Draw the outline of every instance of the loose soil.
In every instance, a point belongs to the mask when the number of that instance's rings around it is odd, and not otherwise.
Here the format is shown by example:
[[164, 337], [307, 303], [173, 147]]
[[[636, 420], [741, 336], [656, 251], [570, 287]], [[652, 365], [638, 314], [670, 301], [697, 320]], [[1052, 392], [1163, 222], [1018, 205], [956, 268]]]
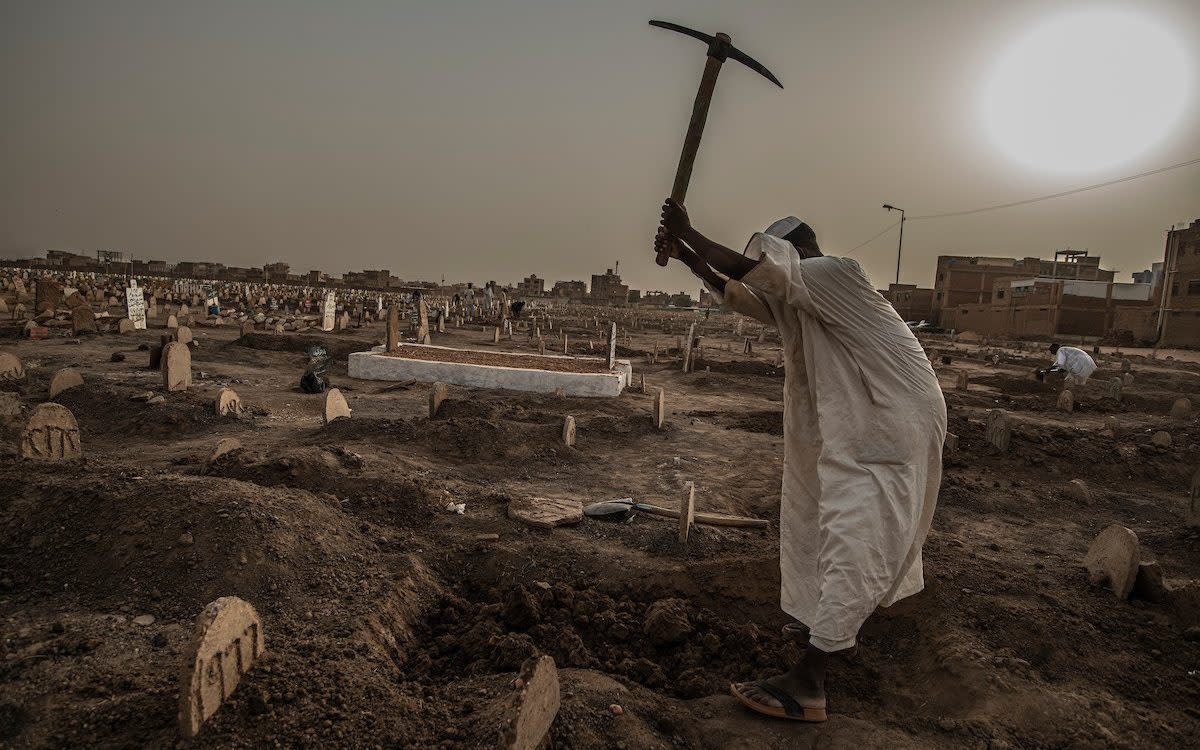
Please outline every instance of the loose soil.
[[[1003, 348], [998, 366], [982, 348], [930, 341], [953, 364], [937, 366], [959, 448], [948, 452], [938, 509], [925, 551], [926, 590], [868, 619], [854, 660], [834, 659], [828, 678], [830, 720], [821, 726], [781, 722], [750, 714], [728, 694], [728, 682], [772, 674], [796, 660], [799, 648], [780, 633], [778, 524], [758, 530], [697, 526], [686, 549], [678, 544], [676, 521], [638, 514], [631, 519], [538, 531], [507, 518], [508, 502], [533, 495], [591, 501], [627, 497], [675, 508], [687, 482], [696, 482], [698, 510], [778, 519], [783, 430], [778, 341], [770, 335], [745, 356], [734, 317], [647, 313], [664, 330], [635, 330], [622, 349], [649, 387], [606, 400], [452, 388], [436, 419], [427, 418], [428, 384], [359, 381], [346, 378], [345, 356], [380, 341], [383, 325], [328, 334], [241, 334], [234, 326], [195, 327], [194, 386], [155, 405], [130, 398], [162, 387], [140, 344], [157, 344], [162, 328], [129, 334], [18, 342], [9, 322], [0, 329], [4, 349], [23, 359], [28, 378], [1, 386], [28, 411], [45, 399], [50, 376], [61, 367], [77, 367], [86, 383], [57, 397], [79, 420], [86, 460], [70, 465], [22, 464], [14, 453], [19, 417], [0, 424], [0, 748], [140, 747], [494, 748], [516, 670], [529, 655], [550, 654], [559, 666], [563, 704], [548, 738], [548, 748], [972, 748], [1193, 748], [1200, 733], [1200, 631], [1171, 603], [1116, 597], [1090, 582], [1079, 564], [1093, 537], [1111, 523], [1129, 526], [1174, 588], [1200, 577], [1200, 537], [1183, 523], [1191, 475], [1200, 457], [1200, 421], [1170, 419], [1170, 403], [1182, 395], [1200, 404], [1200, 363], [1133, 356], [1135, 381], [1116, 401], [1104, 382], [1120, 373], [1120, 356], [1106, 356], [1070, 414], [1056, 411], [1057, 389], [1029, 377], [1049, 356]], [[194, 741], [181, 742], [175, 723], [180, 671], [193, 620], [210, 600], [230, 594], [249, 600], [263, 619], [267, 651]], [[331, 378], [353, 408], [353, 417], [323, 425], [322, 396], [303, 394], [297, 385], [313, 344], [332, 351]], [[597, 371], [595, 363], [533, 358], [525, 341], [504, 341], [496, 352], [473, 351], [456, 361]], [[693, 320], [706, 347], [693, 374], [665, 351]], [[984, 439], [987, 412], [1008, 409], [1014, 423], [1011, 449], [999, 454]], [[489, 333], [456, 329], [433, 337], [436, 344], [476, 350], [493, 346]], [[604, 330], [589, 313], [554, 321], [580, 343]], [[227, 385], [250, 410], [240, 417], [216, 417], [214, 398]], [[653, 392], [666, 389], [667, 425], [653, 429]], [[213, 446], [233, 436], [244, 446], [210, 463]], [[562, 420], [576, 418], [576, 446], [561, 445]], [[1089, 484], [1090, 504], [1066, 492], [1072, 478]], [[447, 356], [442, 351], [404, 346], [403, 356]], [[1159, 429], [1173, 436], [1169, 449], [1150, 442]], [[966, 369], [971, 387], [955, 391], [956, 373]]]

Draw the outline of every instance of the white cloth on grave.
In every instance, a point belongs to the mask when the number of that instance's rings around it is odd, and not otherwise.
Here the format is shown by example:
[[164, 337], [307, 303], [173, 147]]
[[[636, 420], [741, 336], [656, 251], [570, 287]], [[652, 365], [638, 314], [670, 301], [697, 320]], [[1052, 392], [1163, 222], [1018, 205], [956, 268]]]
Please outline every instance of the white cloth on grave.
[[860, 627], [877, 606], [886, 606], [923, 589], [922, 546], [930, 527], [941, 479], [941, 456], [946, 430], [945, 402], [936, 377], [918, 341], [888, 302], [876, 292], [856, 260], [832, 257], [801, 259], [790, 242], [764, 234], [755, 234], [745, 254], [759, 263], [739, 281], [729, 280], [722, 298], [728, 307], [779, 328], [786, 360], [784, 391], [785, 452], [781, 501], [781, 606], [786, 613], [810, 628], [810, 643], [826, 652], [853, 647]]

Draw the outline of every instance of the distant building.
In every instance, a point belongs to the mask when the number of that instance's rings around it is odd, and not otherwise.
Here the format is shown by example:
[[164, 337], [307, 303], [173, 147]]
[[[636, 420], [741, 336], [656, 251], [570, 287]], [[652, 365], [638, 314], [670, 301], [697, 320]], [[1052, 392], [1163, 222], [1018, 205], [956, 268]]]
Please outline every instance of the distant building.
[[1173, 229], [1168, 232], [1164, 252], [1164, 278], [1159, 297], [1155, 323], [1158, 334], [1158, 344], [1162, 346], [1200, 346], [1200, 219], [1196, 219], [1187, 228]]
[[887, 290], [880, 292], [895, 309], [901, 318], [907, 322], [933, 321], [934, 316], [934, 289], [921, 288], [911, 284], [899, 284], [891, 283]]
[[699, 306], [702, 308], [711, 308], [719, 306], [713, 294], [709, 292], [706, 288], [702, 288], [699, 293]]
[[545, 292], [545, 280], [538, 277], [533, 273], [517, 285], [517, 292], [522, 295], [526, 296], [537, 297], [544, 296]]
[[667, 307], [670, 303], [671, 295], [662, 291], [648, 291], [642, 294], [639, 305], [653, 307]]
[[268, 264], [263, 267], [263, 279], [269, 283], [283, 283], [287, 281], [288, 274], [290, 267], [287, 263], [277, 262]]
[[623, 305], [627, 302], [629, 287], [621, 282], [621, 277], [611, 269], [607, 269], [604, 275], [591, 275], [591, 291], [590, 296], [592, 301], [602, 304], [608, 304]]
[[1055, 260], [1044, 260], [1034, 257], [1020, 259], [996, 257], [939, 256], [937, 260], [931, 321], [948, 328], [942, 311], [964, 304], [983, 304], [990, 301], [994, 283], [1001, 280], [1037, 277], [1112, 281], [1115, 275], [1113, 271], [1100, 269], [1100, 257], [1087, 255], [1085, 251], [1066, 251], [1057, 253]]
[[556, 298], [580, 301], [587, 297], [587, 286], [584, 281], [572, 281], [559, 281], [554, 284], [551, 291], [551, 295]]
[[942, 311], [940, 323], [942, 327], [962, 331], [968, 330], [984, 335], [994, 335], [1019, 338], [1026, 337], [1085, 336], [1101, 337], [1121, 328], [1121, 310], [1138, 307], [1144, 312], [1152, 309], [1151, 288], [1149, 284], [1119, 283], [1108, 280], [1067, 279], [1039, 276], [1030, 278], [1005, 278], [994, 281], [988, 301], [978, 304], [964, 304]]

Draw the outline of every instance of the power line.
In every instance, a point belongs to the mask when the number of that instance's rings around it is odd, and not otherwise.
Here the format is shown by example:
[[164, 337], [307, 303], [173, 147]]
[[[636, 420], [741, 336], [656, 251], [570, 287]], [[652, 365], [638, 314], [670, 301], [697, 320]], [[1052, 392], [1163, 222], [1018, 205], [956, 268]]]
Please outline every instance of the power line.
[[1140, 173], [1104, 182], [1033, 198], [967, 210], [907, 217], [908, 221], [935, 219], [963, 216], [1035, 203], [1085, 192], [1130, 181], [1193, 165], [1200, 164], [1200, 157], [1187, 161]]
[[851, 254], [877, 239], [881, 237], [900, 224], [900, 220], [897, 220], [875, 235], [848, 251], [840, 254], [846, 256]]

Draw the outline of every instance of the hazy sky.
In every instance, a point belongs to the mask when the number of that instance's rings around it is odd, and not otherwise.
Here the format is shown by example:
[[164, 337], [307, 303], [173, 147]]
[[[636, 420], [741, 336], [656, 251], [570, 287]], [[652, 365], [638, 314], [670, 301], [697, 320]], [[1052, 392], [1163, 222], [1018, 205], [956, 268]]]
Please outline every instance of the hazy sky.
[[[1004, 155], [984, 131], [979, 94], [989, 70], [1014, 38], [1061, 9], [1113, 4], [1006, 1], [742, 2], [508, 0], [393, 2], [31, 0], [0, 0], [0, 254], [26, 256], [50, 249], [121, 249], [139, 258], [212, 260], [243, 267], [284, 260], [296, 271], [386, 268], [404, 278], [515, 282], [532, 271], [550, 280], [586, 279], [618, 262], [627, 282], [640, 289], [698, 289], [686, 270], [654, 266], [651, 245], [661, 199], [668, 193], [704, 57], [703, 44], [645, 24], [652, 17], [727, 34], [784, 81], [783, 92], [733, 61], [722, 72], [687, 202], [694, 221], [705, 234], [740, 249], [750, 233], [786, 214], [808, 220], [831, 255], [859, 244], [894, 220], [879, 205], [890, 201], [916, 214], [965, 209], [1050, 193], [1200, 157], [1200, 111], [1194, 76], [1181, 126], [1135, 160], [1094, 172], [1064, 175], [1036, 170]], [[902, 280], [929, 286], [936, 254], [1045, 255], [1060, 247], [1089, 248], [1123, 279], [1161, 257], [1164, 228], [1200, 216], [1200, 165], [1090, 193], [1003, 212], [907, 224]], [[1200, 4], [1146, 0], [1135, 5], [1200, 56]], [[879, 288], [895, 274], [894, 232], [855, 252]], [[1112, 92], [1113, 117], [1120, 117], [1122, 91]]]

